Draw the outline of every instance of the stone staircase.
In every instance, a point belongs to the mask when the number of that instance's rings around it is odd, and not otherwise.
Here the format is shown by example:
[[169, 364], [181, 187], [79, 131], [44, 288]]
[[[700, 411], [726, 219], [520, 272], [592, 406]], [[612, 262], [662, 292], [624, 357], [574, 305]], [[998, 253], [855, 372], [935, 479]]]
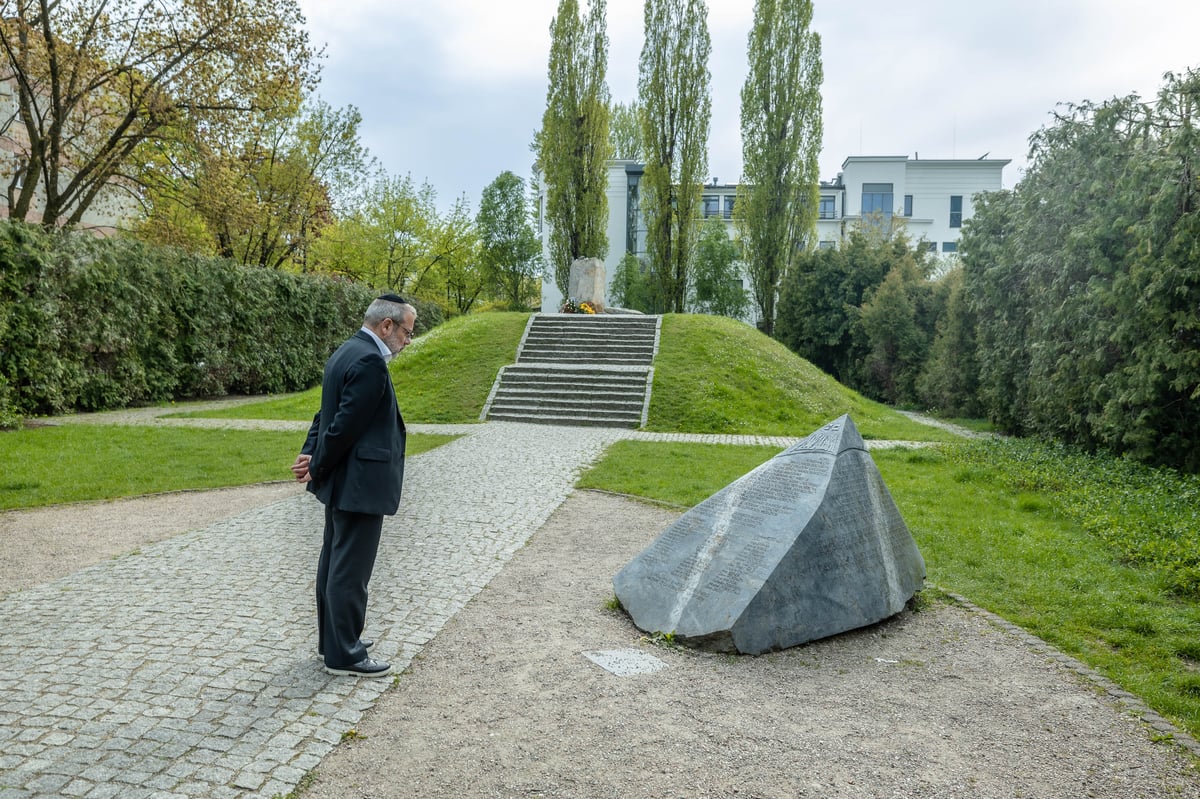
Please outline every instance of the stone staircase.
[[480, 418], [484, 419], [550, 424], [603, 426], [637, 428], [644, 424], [648, 407], [661, 317], [630, 314], [536, 314], [531, 317], [518, 351], [516, 363], [502, 368]]

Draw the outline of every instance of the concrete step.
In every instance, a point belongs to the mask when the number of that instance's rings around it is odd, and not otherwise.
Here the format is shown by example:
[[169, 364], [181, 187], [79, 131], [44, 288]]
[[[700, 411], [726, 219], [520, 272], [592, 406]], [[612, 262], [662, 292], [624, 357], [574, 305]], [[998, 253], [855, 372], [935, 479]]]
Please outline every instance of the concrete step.
[[524, 343], [523, 349], [538, 348], [551, 348], [562, 349], [576, 347], [609, 347], [617, 349], [652, 352], [654, 343], [652, 338], [640, 337], [631, 337], [625, 338], [617, 337], [607, 338], [600, 336], [580, 336], [574, 335], [568, 336], [530, 335]]
[[527, 415], [519, 413], [512, 414], [501, 412], [487, 414], [489, 420], [518, 422], [553, 425], [575, 426], [621, 427], [634, 429], [640, 426], [641, 422], [640, 416], [636, 419], [627, 421], [606, 416], [596, 416], [564, 415], [540, 413], [535, 415]]
[[624, 353], [608, 353], [603, 350], [576, 350], [576, 352], [567, 352], [563, 349], [556, 352], [538, 352], [531, 352], [521, 353], [521, 359], [517, 364], [644, 364], [649, 365], [655, 359], [649, 353], [645, 355]]
[[550, 391], [563, 386], [562, 390], [576, 392], [585, 390], [594, 392], [601, 391], [646, 392], [646, 376], [605, 376], [597, 377], [590, 374], [580, 374], [580, 376], [557, 376], [557, 374], [514, 374], [504, 373], [504, 388]]
[[579, 331], [573, 331], [559, 335], [552, 331], [534, 331], [527, 336], [522, 346], [580, 346], [597, 345], [653, 349], [655, 342], [653, 335], [619, 336], [607, 336], [602, 334], [590, 335], [585, 334], [581, 335]]
[[512, 401], [497, 399], [493, 404], [490, 412], [492, 416], [499, 414], [521, 414], [528, 418], [534, 418], [549, 415], [604, 417], [624, 422], [628, 421], [640, 422], [642, 411], [642, 402], [628, 403], [607, 403], [584, 400], [574, 401]]
[[496, 394], [493, 400], [493, 408], [499, 405], [548, 406], [589, 406], [626, 409], [634, 406], [640, 413], [645, 395], [634, 392], [596, 392], [592, 393], [555, 391], [519, 390], [502, 387]]
[[484, 418], [551, 424], [579, 424], [636, 427], [642, 423], [652, 374], [652, 364], [657, 342], [658, 318], [629, 315], [595, 315], [537, 314], [530, 320], [518, 352], [517, 362], [502, 369], [484, 411]]

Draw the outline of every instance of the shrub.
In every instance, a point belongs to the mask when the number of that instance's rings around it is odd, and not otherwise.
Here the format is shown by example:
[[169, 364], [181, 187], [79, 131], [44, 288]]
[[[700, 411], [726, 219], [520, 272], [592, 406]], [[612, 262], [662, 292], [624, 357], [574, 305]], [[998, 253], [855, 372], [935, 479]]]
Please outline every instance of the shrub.
[[[0, 221], [0, 425], [14, 426], [21, 416], [91, 410], [232, 393], [259, 394], [303, 389], [318, 382], [325, 359], [361, 322], [363, 310], [377, 292], [366, 286], [339, 279], [241, 266], [229, 261], [120, 239], [98, 239], [78, 233], [48, 231], [19, 223]], [[426, 325], [441, 320], [435, 311], [424, 318]]]

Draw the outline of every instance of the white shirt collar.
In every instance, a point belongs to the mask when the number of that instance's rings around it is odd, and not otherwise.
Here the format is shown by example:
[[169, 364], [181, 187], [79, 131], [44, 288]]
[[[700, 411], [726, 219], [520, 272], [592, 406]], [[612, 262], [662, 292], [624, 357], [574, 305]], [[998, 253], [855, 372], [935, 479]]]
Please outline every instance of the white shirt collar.
[[390, 362], [394, 355], [382, 340], [374, 331], [364, 325], [361, 330], [367, 333], [372, 338], [379, 348], [382, 356], [386, 362]]

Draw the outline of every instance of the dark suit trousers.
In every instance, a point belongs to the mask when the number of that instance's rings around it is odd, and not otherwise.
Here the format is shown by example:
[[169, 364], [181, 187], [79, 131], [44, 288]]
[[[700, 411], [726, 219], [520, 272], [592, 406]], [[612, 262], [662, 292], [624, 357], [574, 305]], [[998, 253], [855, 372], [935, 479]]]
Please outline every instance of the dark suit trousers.
[[324, 538], [318, 565], [316, 588], [319, 639], [318, 646], [326, 665], [334, 668], [352, 665], [368, 656], [359, 638], [366, 624], [367, 586], [373, 570], [381, 534], [383, 516], [340, 511], [326, 504]]

